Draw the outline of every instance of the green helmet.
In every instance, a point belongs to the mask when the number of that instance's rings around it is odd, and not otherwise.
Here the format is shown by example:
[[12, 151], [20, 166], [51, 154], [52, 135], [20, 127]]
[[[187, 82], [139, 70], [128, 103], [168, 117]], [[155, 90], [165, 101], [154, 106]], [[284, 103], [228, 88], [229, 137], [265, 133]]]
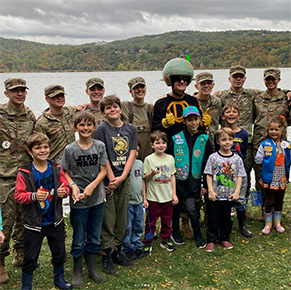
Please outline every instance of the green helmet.
[[191, 83], [194, 75], [193, 67], [192, 67], [191, 63], [186, 60], [182, 58], [174, 58], [167, 62], [163, 70], [163, 78], [165, 82], [168, 86], [172, 86], [173, 85], [171, 77], [176, 76], [183, 76], [188, 78], [190, 80], [187, 82], [187, 86]]

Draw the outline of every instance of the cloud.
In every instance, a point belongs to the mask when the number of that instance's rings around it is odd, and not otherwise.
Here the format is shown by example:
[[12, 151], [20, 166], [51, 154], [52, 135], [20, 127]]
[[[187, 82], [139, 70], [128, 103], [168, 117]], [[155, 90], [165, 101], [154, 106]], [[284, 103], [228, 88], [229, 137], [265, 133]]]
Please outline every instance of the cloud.
[[196, 30], [207, 31], [248, 29], [289, 30], [291, 26], [291, 4], [290, 0], [267, 1], [263, 0], [252, 1], [248, 0], [235, 1], [231, 0], [204, 0], [199, 1], [187, 0], [174, 1], [170, 0], [141, 1], [123, 0], [45, 0], [40, 1], [32, 0], [1, 0], [0, 35], [6, 38], [17, 38], [48, 43], [62, 43], [77, 44], [100, 41], [108, 41], [122, 39], [149, 34], [157, 34], [175, 30]]

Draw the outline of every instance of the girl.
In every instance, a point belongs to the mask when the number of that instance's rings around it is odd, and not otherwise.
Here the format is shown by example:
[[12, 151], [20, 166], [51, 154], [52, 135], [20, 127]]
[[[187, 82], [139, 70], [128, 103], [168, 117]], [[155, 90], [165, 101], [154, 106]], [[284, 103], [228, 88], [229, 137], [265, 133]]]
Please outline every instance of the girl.
[[262, 164], [262, 175], [260, 183], [265, 189], [265, 226], [262, 232], [265, 235], [270, 233], [272, 226], [272, 220], [274, 214], [274, 227], [279, 233], [283, 233], [285, 230], [280, 223], [282, 215], [283, 199], [289, 178], [290, 164], [290, 153], [291, 143], [286, 140], [286, 132], [287, 124], [284, 117], [280, 116], [271, 119], [268, 126], [267, 135], [268, 139], [262, 142], [256, 154], [255, 161], [258, 164]]

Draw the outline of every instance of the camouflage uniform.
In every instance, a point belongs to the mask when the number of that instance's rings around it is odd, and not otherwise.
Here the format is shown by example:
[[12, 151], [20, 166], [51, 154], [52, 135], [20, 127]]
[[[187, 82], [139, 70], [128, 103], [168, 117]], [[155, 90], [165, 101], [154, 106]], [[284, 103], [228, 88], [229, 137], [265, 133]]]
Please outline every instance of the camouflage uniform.
[[51, 146], [50, 159], [53, 160], [59, 164], [62, 158], [63, 152], [66, 146], [67, 145], [75, 141], [75, 132], [73, 126], [73, 117], [76, 111], [76, 108], [71, 106], [63, 106], [63, 113], [61, 117], [58, 117], [47, 113], [49, 109], [45, 110], [40, 118], [37, 122], [35, 126], [35, 131], [43, 133], [49, 137]]
[[[267, 137], [267, 132], [269, 121], [273, 118], [281, 115], [285, 117], [288, 125], [291, 125], [289, 100], [287, 100], [286, 95], [284, 91], [280, 91], [279, 95], [275, 96], [272, 96], [266, 91], [257, 95], [254, 99], [254, 130], [252, 148], [252, 152], [253, 156], [255, 156], [260, 145]], [[253, 166], [255, 171], [256, 182], [257, 184], [261, 176], [261, 169], [260, 165], [254, 164]]]
[[3, 232], [5, 236], [5, 240], [0, 246], [0, 255], [2, 259], [9, 254], [9, 242], [12, 235], [13, 247], [15, 249], [24, 247], [23, 242], [23, 226], [21, 216], [21, 206], [15, 202], [14, 197], [15, 185], [18, 168], [22, 166], [30, 160], [30, 156], [27, 154], [25, 143], [27, 139], [33, 132], [35, 121], [35, 117], [33, 113], [30, 109], [23, 108], [20, 112], [16, 110], [8, 103], [0, 105], [0, 161], [0, 198], [3, 221]]
[[97, 126], [102, 123], [106, 120], [102, 113], [100, 109], [99, 110], [95, 110], [90, 107], [90, 105], [88, 105], [85, 110], [93, 114], [95, 118], [96, 126]]

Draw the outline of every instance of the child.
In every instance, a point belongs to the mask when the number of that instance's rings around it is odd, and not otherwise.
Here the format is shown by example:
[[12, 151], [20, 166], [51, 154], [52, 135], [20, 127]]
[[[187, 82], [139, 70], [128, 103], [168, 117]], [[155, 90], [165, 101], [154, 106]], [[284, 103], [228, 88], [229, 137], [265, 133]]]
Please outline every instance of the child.
[[[123, 251], [131, 260], [143, 258], [142, 243], [140, 239], [143, 233], [143, 186], [145, 186], [143, 178], [144, 178], [144, 166], [141, 160], [135, 159], [130, 174], [130, 196], [129, 203], [127, 211], [127, 225], [123, 242]], [[136, 159], [141, 148], [140, 141], [138, 140], [136, 155]]]
[[119, 98], [114, 95], [110, 95], [103, 98], [100, 102], [100, 109], [106, 120], [95, 129], [94, 138], [100, 140], [105, 143], [108, 157], [106, 166], [107, 170], [107, 177], [105, 180], [106, 189], [107, 193], [106, 198], [101, 236], [102, 243], [101, 247], [104, 253], [102, 260], [103, 271], [108, 274], [116, 274], [116, 269], [113, 263], [117, 263], [123, 266], [128, 266], [132, 264], [132, 260], [128, 259], [127, 256], [122, 253], [121, 249], [127, 222], [127, 210], [129, 202], [130, 186], [130, 180], [129, 176], [131, 168], [135, 159], [137, 144], [137, 131], [134, 125], [127, 123], [121, 122], [121, 103]]
[[72, 191], [70, 198], [70, 219], [73, 229], [73, 235], [71, 253], [74, 259], [74, 272], [72, 282], [73, 287], [80, 287], [83, 285], [82, 268], [82, 257], [84, 256], [88, 272], [88, 277], [97, 282], [102, 282], [107, 281], [105, 277], [96, 271], [96, 255], [100, 250], [100, 239], [104, 208], [105, 191], [103, 183], [103, 180], [106, 175], [106, 163], [107, 159], [105, 146], [103, 142], [92, 139], [95, 128], [95, 118], [93, 114], [87, 111], [82, 111], [75, 114], [73, 120], [74, 128], [78, 133], [80, 139], [66, 146], [61, 162], [61, 166], [64, 171]]
[[266, 235], [270, 233], [272, 226], [272, 220], [274, 215], [274, 226], [278, 233], [282, 233], [286, 230], [280, 224], [282, 215], [283, 201], [286, 187], [289, 180], [290, 162], [290, 153], [291, 143], [286, 140], [286, 131], [287, 125], [284, 116], [272, 118], [269, 122], [267, 134], [268, 139], [262, 142], [256, 154], [255, 161], [258, 164], [262, 164], [262, 174], [260, 182], [265, 189], [265, 210], [264, 214], [265, 218], [265, 226], [261, 233]]
[[[242, 181], [242, 177], [246, 175], [242, 159], [231, 151], [235, 134], [230, 128], [224, 127], [221, 128], [215, 133], [216, 141], [220, 146], [219, 151], [211, 154], [207, 162], [204, 172], [207, 176], [208, 194], [208, 208], [209, 220], [207, 232], [207, 242], [206, 251], [210, 252], [214, 251], [217, 239], [220, 238], [222, 246], [226, 249], [232, 249], [233, 247], [230, 241], [230, 234], [232, 229], [231, 208], [234, 207], [234, 201], [238, 200]], [[227, 198], [227, 200], [216, 200], [220, 198]]]
[[206, 244], [200, 232], [199, 215], [196, 209], [196, 200], [199, 198], [200, 194], [203, 195], [207, 194], [207, 188], [206, 175], [203, 179], [203, 188], [201, 188], [202, 174], [208, 158], [212, 151], [212, 147], [209, 140], [209, 136], [198, 129], [201, 120], [199, 110], [194, 106], [188, 106], [183, 111], [183, 122], [186, 127], [179, 133], [173, 136], [173, 141], [170, 146], [169, 150], [175, 158], [176, 173], [177, 195], [179, 199], [179, 203], [174, 206], [174, 211], [172, 220], [173, 230], [171, 238], [175, 242], [179, 236], [181, 236], [179, 229], [179, 217], [181, 209], [182, 200], [185, 199], [185, 207], [189, 216], [196, 242], [196, 246], [199, 248], [204, 248]]
[[151, 236], [155, 233], [156, 227], [156, 222], [159, 217], [161, 218], [161, 226], [160, 235], [162, 239], [160, 246], [170, 252], [175, 250], [175, 246], [171, 241], [171, 222], [173, 210], [173, 205], [178, 204], [178, 199], [176, 195], [175, 166], [173, 157], [165, 153], [168, 141], [166, 133], [158, 130], [151, 134], [151, 145], [155, 152], [145, 158], [144, 166], [145, 174], [146, 187], [143, 192], [144, 196], [144, 207], [148, 208], [149, 216], [146, 220], [145, 231], [145, 235], [143, 240], [144, 246], [144, 254], [149, 255], [152, 249], [151, 245], [153, 238], [147, 236], [150, 232], [151, 227]]
[[2, 218], [1, 209], [1, 205], [0, 207], [0, 243], [4, 243], [3, 242], [5, 238], [5, 237], [2, 230], [3, 230], [2, 223]]
[[[239, 120], [240, 116], [239, 107], [235, 104], [228, 104], [223, 107], [221, 117], [225, 122], [225, 126], [232, 129], [235, 134], [233, 145], [231, 151], [235, 153], [241, 157], [243, 161], [245, 169], [246, 169], [245, 159], [247, 151], [248, 139], [248, 132], [242, 128], [238, 127], [237, 121]], [[253, 236], [251, 232], [246, 228], [246, 211], [248, 207], [245, 199], [235, 201], [235, 206], [236, 210], [240, 233], [247, 238], [252, 238]], [[247, 187], [248, 183], [247, 176], [242, 178], [242, 184], [240, 192], [240, 197], [245, 198], [247, 191]], [[220, 146], [216, 143], [215, 149], [218, 151]]]
[[48, 137], [41, 133], [37, 133], [30, 136], [26, 141], [28, 153], [32, 156], [33, 160], [20, 168], [17, 177], [15, 193], [15, 200], [22, 205], [22, 215], [24, 227], [24, 254], [22, 270], [22, 289], [31, 289], [32, 285], [33, 273], [37, 267], [37, 263], [42, 243], [44, 237], [47, 237], [48, 242], [52, 255], [52, 262], [54, 270], [54, 284], [61, 289], [72, 289], [72, 285], [67, 282], [63, 277], [66, 252], [65, 251], [65, 234], [63, 216], [62, 199], [69, 195], [69, 186], [64, 173], [56, 163], [48, 160], [50, 152], [50, 143]]

